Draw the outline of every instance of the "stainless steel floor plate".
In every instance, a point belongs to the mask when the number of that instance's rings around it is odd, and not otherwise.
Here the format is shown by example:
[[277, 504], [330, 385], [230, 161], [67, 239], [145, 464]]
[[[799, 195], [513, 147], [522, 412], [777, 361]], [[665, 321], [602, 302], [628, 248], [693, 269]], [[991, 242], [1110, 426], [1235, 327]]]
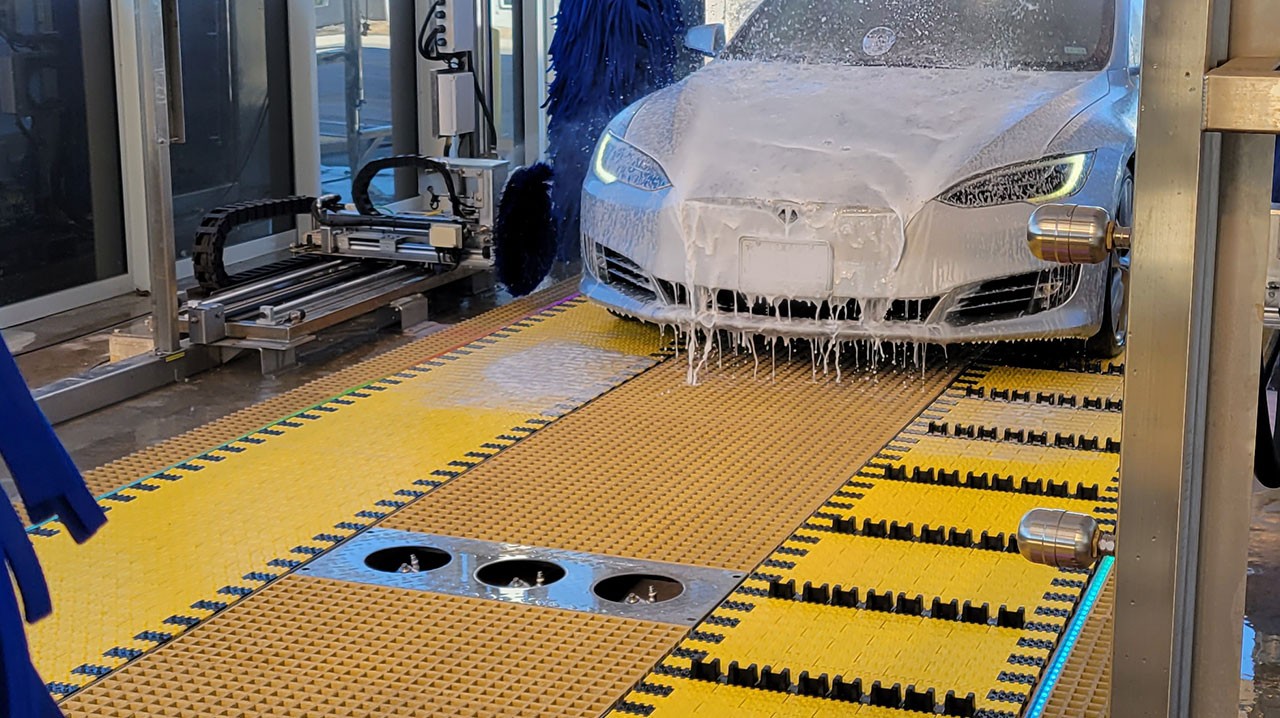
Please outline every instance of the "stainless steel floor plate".
[[554, 549], [488, 542], [447, 536], [371, 528], [302, 568], [300, 575], [599, 614], [680, 625], [695, 625], [740, 583], [745, 575], [726, 570], [632, 559]]

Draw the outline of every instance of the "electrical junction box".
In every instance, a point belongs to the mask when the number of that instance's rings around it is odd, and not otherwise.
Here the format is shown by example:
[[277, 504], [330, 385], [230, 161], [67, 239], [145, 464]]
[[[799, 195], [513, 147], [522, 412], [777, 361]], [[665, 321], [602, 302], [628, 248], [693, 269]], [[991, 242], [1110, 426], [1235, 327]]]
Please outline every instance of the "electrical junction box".
[[471, 133], [477, 131], [477, 101], [474, 76], [472, 72], [438, 71], [433, 74], [436, 102], [436, 120], [434, 129], [437, 136], [447, 138]]
[[443, 54], [470, 52], [475, 51], [477, 20], [475, 0], [444, 0], [443, 5], [433, 13], [432, 21], [441, 29], [437, 43], [437, 50]]

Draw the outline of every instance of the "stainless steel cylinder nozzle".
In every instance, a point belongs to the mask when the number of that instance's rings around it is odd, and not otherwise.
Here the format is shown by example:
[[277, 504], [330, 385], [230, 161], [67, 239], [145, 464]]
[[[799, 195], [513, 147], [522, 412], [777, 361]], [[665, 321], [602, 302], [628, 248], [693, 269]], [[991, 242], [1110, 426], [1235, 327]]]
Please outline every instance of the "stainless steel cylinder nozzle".
[[1034, 509], [1025, 514], [1019, 525], [1017, 535], [1019, 551], [1026, 559], [1035, 563], [1062, 568], [1088, 568], [1101, 557], [1114, 554], [1115, 538], [1113, 534], [1103, 532], [1094, 518], [1088, 515], [1052, 509]]
[[1128, 248], [1130, 239], [1130, 229], [1117, 225], [1105, 209], [1088, 206], [1049, 204], [1036, 209], [1029, 221], [1027, 235], [1030, 251], [1042, 260], [1066, 264], [1096, 264], [1106, 260], [1112, 250]]

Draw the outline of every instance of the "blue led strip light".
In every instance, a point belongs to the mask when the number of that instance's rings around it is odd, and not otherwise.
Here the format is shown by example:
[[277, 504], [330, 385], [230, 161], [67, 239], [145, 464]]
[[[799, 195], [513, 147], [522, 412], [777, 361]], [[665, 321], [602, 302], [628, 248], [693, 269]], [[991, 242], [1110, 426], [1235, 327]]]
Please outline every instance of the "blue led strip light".
[[1099, 564], [1093, 580], [1083, 597], [1078, 610], [1068, 627], [1037, 691], [1034, 699], [1024, 718], [1041, 718], [1051, 696], [1104, 587], [1114, 564], [1114, 558], [1109, 556], [1102, 559]]

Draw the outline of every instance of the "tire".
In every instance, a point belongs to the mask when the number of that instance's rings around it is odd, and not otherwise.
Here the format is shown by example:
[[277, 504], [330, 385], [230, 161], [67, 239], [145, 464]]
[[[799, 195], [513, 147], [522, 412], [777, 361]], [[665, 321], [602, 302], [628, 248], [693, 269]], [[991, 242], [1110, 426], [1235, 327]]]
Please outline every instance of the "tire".
[[[1107, 359], [1117, 357], [1124, 351], [1127, 339], [1128, 305], [1128, 281], [1129, 265], [1128, 250], [1113, 251], [1108, 261], [1107, 271], [1104, 277], [1102, 323], [1097, 333], [1087, 341], [1086, 348], [1089, 355], [1096, 358]], [[1123, 180], [1115, 214], [1116, 221], [1123, 226], [1131, 227], [1133, 215], [1133, 193], [1134, 181], [1132, 172], [1127, 170]]]

